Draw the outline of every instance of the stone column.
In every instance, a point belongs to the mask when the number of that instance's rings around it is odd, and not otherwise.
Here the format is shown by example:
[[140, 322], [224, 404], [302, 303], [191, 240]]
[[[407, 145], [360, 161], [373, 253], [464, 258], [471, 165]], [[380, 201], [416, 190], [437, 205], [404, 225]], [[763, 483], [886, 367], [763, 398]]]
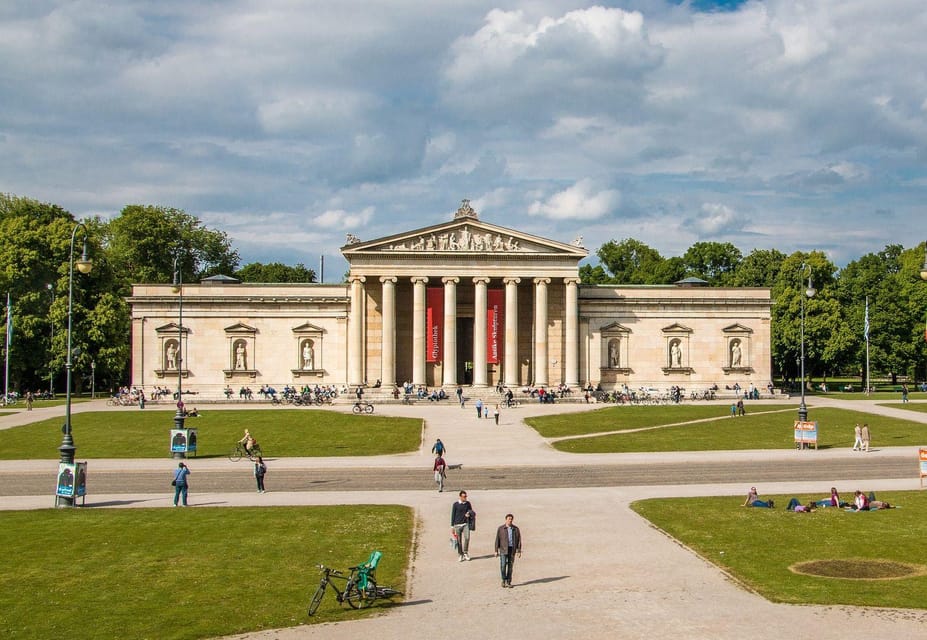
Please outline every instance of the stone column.
[[353, 276], [348, 279], [351, 286], [351, 295], [348, 340], [348, 384], [353, 386], [364, 384], [363, 352], [363, 330], [365, 291], [364, 284], [366, 278], [362, 276]]
[[382, 338], [381, 383], [384, 389], [390, 391], [396, 382], [395, 378], [396, 330], [395, 284], [399, 278], [391, 276], [389, 277], [380, 277], [379, 279], [382, 284]]
[[472, 279], [475, 286], [474, 301], [474, 324], [473, 347], [473, 375], [472, 386], [477, 387], [485, 387], [487, 383], [487, 286], [490, 281], [489, 277], [477, 277]]
[[535, 285], [535, 326], [534, 373], [534, 386], [548, 386], [548, 298], [547, 285], [551, 282], [551, 278], [535, 278], [533, 281]]
[[564, 338], [565, 342], [565, 384], [570, 387], [577, 387], [579, 383], [579, 356], [578, 307], [578, 285], [581, 279], [575, 278], [565, 278], [564, 282], [566, 287], [565, 306]]
[[412, 277], [413, 289], [413, 304], [412, 367], [412, 384], [417, 385], [425, 385], [426, 345], [426, 330], [425, 326], [426, 306], [426, 289], [427, 277]]
[[516, 387], [520, 384], [519, 377], [518, 344], [518, 286], [521, 278], [502, 278], [505, 285], [505, 324], [504, 361], [504, 373], [503, 380], [505, 385], [509, 387]]
[[456, 335], [457, 325], [456, 321], [457, 305], [456, 285], [460, 282], [458, 277], [443, 277], [442, 281], [444, 285], [444, 311], [443, 386], [457, 386], [457, 346]]

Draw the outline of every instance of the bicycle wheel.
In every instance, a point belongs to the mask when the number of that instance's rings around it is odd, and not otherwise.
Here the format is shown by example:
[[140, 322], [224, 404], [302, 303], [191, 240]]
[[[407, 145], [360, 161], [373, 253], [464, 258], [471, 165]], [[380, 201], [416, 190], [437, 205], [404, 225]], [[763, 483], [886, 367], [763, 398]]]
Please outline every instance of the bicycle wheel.
[[320, 605], [326, 591], [327, 583], [323, 581], [318, 587], [314, 594], [308, 607], [307, 613], [310, 616], [314, 615]]
[[399, 596], [403, 595], [401, 591], [394, 589], [390, 587], [377, 587], [376, 592], [378, 598], [390, 598], [395, 596]]
[[364, 407], [365, 414], [366, 413], [371, 415], [374, 411], [374, 405], [369, 403]]
[[352, 609], [360, 609], [368, 607], [377, 598], [377, 586], [373, 579], [368, 577], [366, 589], [361, 590], [356, 583], [350, 583], [345, 591], [343, 599]]
[[231, 451], [228, 455], [230, 461], [235, 462], [239, 461], [242, 456], [242, 452], [240, 448], [237, 447]]
[[352, 411], [356, 414], [360, 414], [362, 412], [362, 408], [359, 403], [358, 405], [357, 402], [353, 407]]

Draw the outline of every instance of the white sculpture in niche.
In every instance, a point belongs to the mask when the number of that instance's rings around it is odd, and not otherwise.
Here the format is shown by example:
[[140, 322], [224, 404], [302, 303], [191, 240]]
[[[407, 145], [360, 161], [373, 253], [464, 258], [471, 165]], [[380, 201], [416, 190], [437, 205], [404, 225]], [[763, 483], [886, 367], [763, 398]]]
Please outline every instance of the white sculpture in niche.
[[670, 362], [672, 367], [677, 368], [681, 367], [681, 360], [682, 352], [679, 340], [675, 340], [671, 342], [670, 355]]
[[306, 340], [303, 344], [302, 355], [302, 368], [305, 370], [310, 370], [314, 369], [314, 349], [310, 340]]
[[610, 368], [618, 368], [620, 363], [619, 356], [619, 343], [617, 339], [612, 339], [609, 343], [609, 360], [608, 364]]
[[247, 367], [246, 359], [247, 357], [245, 344], [242, 340], [236, 343], [235, 352], [235, 364], [234, 369], [239, 370], [245, 370]]
[[732, 341], [730, 356], [731, 360], [731, 367], [740, 367], [742, 360], [742, 352], [739, 339]]
[[172, 370], [177, 369], [177, 347], [174, 341], [170, 341], [167, 345], [166, 350], [166, 369], [170, 369]]

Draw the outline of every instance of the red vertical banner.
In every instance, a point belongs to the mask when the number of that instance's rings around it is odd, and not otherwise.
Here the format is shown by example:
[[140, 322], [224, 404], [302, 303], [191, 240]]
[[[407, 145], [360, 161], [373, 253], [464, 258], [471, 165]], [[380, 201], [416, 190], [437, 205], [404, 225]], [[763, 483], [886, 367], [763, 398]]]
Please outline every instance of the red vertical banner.
[[444, 290], [440, 287], [429, 287], [426, 291], [426, 362], [438, 362], [442, 360], [443, 331], [444, 317]]
[[500, 289], [489, 289], [487, 292], [487, 363], [492, 364], [498, 364], [500, 361], [501, 337], [504, 330], [504, 290]]

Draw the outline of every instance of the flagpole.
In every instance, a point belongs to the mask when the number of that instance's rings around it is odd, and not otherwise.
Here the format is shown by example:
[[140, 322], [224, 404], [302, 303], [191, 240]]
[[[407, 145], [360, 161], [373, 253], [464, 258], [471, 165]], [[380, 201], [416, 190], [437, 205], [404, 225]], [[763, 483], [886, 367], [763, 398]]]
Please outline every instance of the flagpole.
[[869, 395], [871, 387], [870, 378], [870, 349], [869, 326], [869, 311], [868, 296], [866, 296], [865, 321], [864, 327], [866, 343], [866, 395]]
[[3, 404], [6, 405], [9, 398], [9, 355], [11, 343], [11, 329], [12, 325], [11, 310], [11, 297], [8, 291], [7, 300], [7, 312], [5, 338], [5, 380]]

